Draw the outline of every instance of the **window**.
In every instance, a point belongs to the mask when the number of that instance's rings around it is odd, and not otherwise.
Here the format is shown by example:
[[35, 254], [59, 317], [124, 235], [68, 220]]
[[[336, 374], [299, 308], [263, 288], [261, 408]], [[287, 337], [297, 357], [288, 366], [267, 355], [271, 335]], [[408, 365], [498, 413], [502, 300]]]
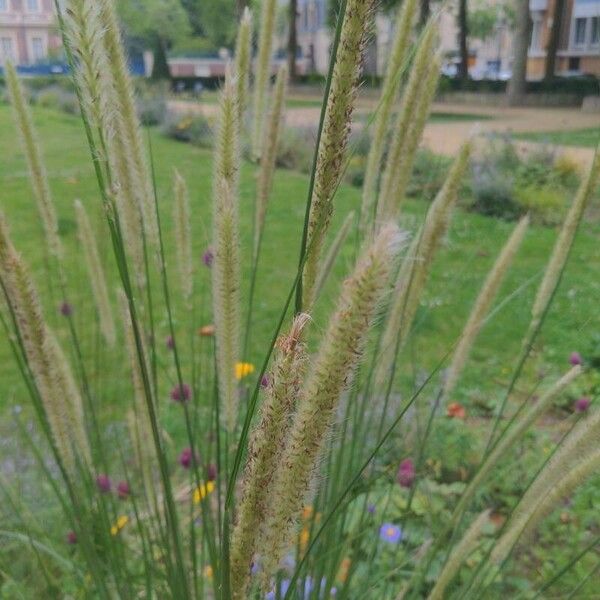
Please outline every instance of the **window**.
[[530, 44], [530, 50], [535, 51], [541, 49], [541, 41], [542, 23], [542, 19], [534, 19], [532, 24], [532, 28]]
[[27, 0], [27, 10], [30, 12], [38, 12], [40, 7], [39, 6], [39, 0]]
[[591, 30], [590, 43], [593, 45], [598, 45], [600, 42], [600, 17], [591, 17]]
[[0, 44], [1, 56], [2, 60], [8, 59], [14, 62], [14, 55], [13, 42], [12, 38], [8, 37], [2, 37], [0, 40]]
[[34, 62], [38, 62], [45, 57], [44, 46], [42, 38], [38, 37], [34, 37], [31, 41], [32, 47], [32, 57]]
[[586, 31], [587, 19], [583, 18], [575, 18], [574, 35], [574, 45], [580, 46], [584, 45], [586, 38]]
[[580, 69], [580, 57], [569, 57], [568, 64], [568, 71], [573, 72], [578, 72]]

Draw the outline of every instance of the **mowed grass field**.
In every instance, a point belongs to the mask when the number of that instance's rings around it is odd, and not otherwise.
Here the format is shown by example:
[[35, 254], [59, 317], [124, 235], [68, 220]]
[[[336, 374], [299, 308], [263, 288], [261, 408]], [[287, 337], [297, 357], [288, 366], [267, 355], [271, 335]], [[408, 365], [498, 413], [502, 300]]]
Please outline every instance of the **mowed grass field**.
[[[105, 397], [112, 393], [105, 373], [111, 372], [115, 380], [128, 378], [126, 362], [103, 347], [98, 338], [89, 283], [76, 238], [73, 201], [80, 197], [93, 220], [113, 291], [117, 284], [110, 243], [80, 119], [62, 114], [36, 109], [34, 113], [64, 240], [69, 281], [69, 301], [73, 304], [75, 324], [82, 337], [90, 378], [101, 386]], [[435, 262], [410, 343], [400, 358], [399, 377], [407, 386], [437, 365], [455, 343], [486, 274], [514, 224], [456, 210], [446, 239]], [[558, 231], [550, 228], [532, 227], [496, 302], [501, 305], [481, 334], [456, 397], [470, 406], [499, 400], [506, 386], [530, 318], [530, 305]], [[542, 371], [551, 376], [565, 370], [570, 351], [586, 352], [600, 328], [600, 253], [600, 224], [586, 220], [580, 231], [566, 273], [526, 374], [533, 379]], [[258, 276], [252, 336], [247, 360], [258, 364], [263, 358], [295, 275], [308, 186], [307, 177], [288, 171], [278, 171], [268, 213], [262, 258]], [[172, 180], [174, 167], [185, 177], [190, 190], [194, 251], [197, 270], [194, 325], [185, 317], [185, 312], [177, 305], [177, 334], [192, 337], [197, 326], [210, 322], [210, 277], [200, 258], [211, 239], [211, 152], [166, 139], [157, 131], [150, 131], [160, 206], [166, 240], [171, 282], [175, 295], [178, 285], [172, 231]], [[14, 242], [30, 266], [42, 298], [48, 320], [66, 337], [66, 327], [58, 309], [63, 297], [45, 265], [42, 229], [29, 183], [25, 160], [8, 106], [0, 106], [0, 207], [9, 221]], [[242, 171], [240, 205], [245, 296], [249, 282], [255, 166], [246, 163]], [[354, 237], [347, 242], [336, 264], [335, 272], [314, 312], [313, 337], [324, 331], [340, 282], [353, 264], [356, 247]], [[0, 414], [14, 403], [27, 403], [25, 390], [3, 334], [0, 343]], [[348, 212], [359, 209], [360, 191], [343, 185], [337, 193], [331, 240]], [[403, 215], [403, 224], [413, 232], [428, 208], [424, 201], [408, 200]], [[157, 336], [168, 336], [166, 313], [157, 297], [156, 316]]]
[[594, 148], [600, 143], [600, 126], [594, 128], [578, 129], [563, 131], [542, 132], [515, 134], [514, 138], [554, 145], [575, 146]]

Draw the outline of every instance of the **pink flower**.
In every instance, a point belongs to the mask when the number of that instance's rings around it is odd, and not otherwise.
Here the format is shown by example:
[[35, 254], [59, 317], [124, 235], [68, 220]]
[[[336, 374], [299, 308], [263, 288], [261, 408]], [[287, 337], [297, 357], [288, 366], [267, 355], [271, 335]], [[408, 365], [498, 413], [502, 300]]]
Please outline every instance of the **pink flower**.
[[178, 385], [173, 388], [170, 394], [171, 399], [176, 402], [186, 402], [190, 400], [191, 396], [191, 389], [189, 385], [184, 383], [180, 386]]
[[204, 253], [202, 257], [203, 262], [206, 267], [208, 268], [212, 267], [212, 265], [214, 261], [214, 254], [212, 250], [213, 249], [208, 248]]
[[75, 532], [71, 530], [67, 533], [66, 538], [67, 543], [71, 545], [75, 545], [77, 542], [77, 536]]
[[569, 359], [569, 363], [574, 366], [581, 365], [583, 364], [583, 359], [580, 353], [578, 352], [572, 352]]
[[98, 488], [101, 493], [107, 493], [111, 491], [112, 485], [111, 480], [109, 476], [105, 474], [99, 474], [96, 479], [96, 483]]
[[403, 487], [410, 488], [414, 482], [416, 475], [414, 464], [412, 458], [407, 458], [400, 463], [397, 475], [397, 479], [399, 484]]
[[60, 306], [60, 311], [61, 315], [65, 317], [69, 317], [71, 316], [73, 312], [73, 308], [71, 304], [66, 301], [63, 301]]
[[269, 376], [265, 374], [261, 379], [260, 386], [264, 389], [268, 388], [270, 384], [270, 380]]
[[582, 413], [587, 411], [591, 403], [591, 399], [588, 397], [582, 397], [578, 399], [575, 402], [573, 407], [575, 412]]
[[175, 347], [175, 342], [173, 336], [169, 335], [166, 340], [166, 345], [169, 350], [173, 350]]
[[216, 480], [217, 476], [217, 469], [216, 465], [211, 463], [207, 467], [207, 477], [208, 481], [212, 481]]
[[130, 493], [130, 487], [127, 481], [120, 481], [117, 486], [117, 493], [119, 498], [123, 500], [127, 499], [129, 497]]
[[195, 461], [193, 456], [192, 449], [188, 447], [183, 450], [182, 451], [179, 457], [179, 463], [183, 468], [188, 469], [192, 466], [193, 462], [197, 462], [198, 457], [197, 453], [195, 456]]

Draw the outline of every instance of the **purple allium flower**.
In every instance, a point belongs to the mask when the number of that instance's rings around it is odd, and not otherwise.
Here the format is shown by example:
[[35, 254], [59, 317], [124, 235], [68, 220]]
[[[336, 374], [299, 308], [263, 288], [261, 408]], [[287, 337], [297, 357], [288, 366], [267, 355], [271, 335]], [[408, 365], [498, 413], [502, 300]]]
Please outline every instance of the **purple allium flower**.
[[265, 389], [269, 387], [270, 383], [270, 379], [268, 375], [267, 376], [266, 374], [262, 376], [260, 384], [261, 388]]
[[63, 301], [60, 306], [60, 313], [65, 317], [70, 317], [73, 313], [73, 308], [71, 304], [66, 301]]
[[210, 481], [215, 481], [217, 477], [217, 466], [212, 463], [207, 466], [206, 470], [207, 474], [207, 480]]
[[569, 363], [574, 366], [581, 365], [583, 364], [583, 359], [580, 353], [578, 352], [572, 352], [569, 359]]
[[72, 530], [67, 533], [66, 538], [67, 543], [71, 545], [75, 545], [77, 542], [77, 534], [73, 531]]
[[173, 336], [169, 335], [166, 340], [166, 345], [169, 350], [173, 350], [175, 347], [175, 342]]
[[591, 399], [588, 397], [581, 397], [574, 402], [574, 406], [573, 407], [575, 412], [582, 413], [587, 411], [591, 403]]
[[410, 488], [414, 482], [416, 475], [414, 464], [412, 458], [408, 458], [403, 460], [400, 464], [397, 476], [398, 483], [403, 487]]
[[103, 493], [107, 493], [111, 491], [112, 485], [111, 480], [109, 476], [105, 474], [99, 474], [96, 479], [96, 484], [99, 491]]
[[117, 493], [119, 498], [123, 500], [127, 499], [129, 497], [130, 493], [130, 487], [128, 482], [123, 480], [124, 481], [120, 481], [117, 485]]
[[175, 386], [172, 390], [170, 394], [171, 399], [176, 402], [186, 402], [190, 400], [191, 396], [191, 389], [189, 385], [184, 383], [185, 384]]
[[[188, 447], [183, 449], [179, 457], [179, 462], [182, 467], [188, 470], [192, 465], [194, 461], [194, 456], [191, 448]], [[197, 453], [195, 457], [197, 463], [198, 456]]]
[[211, 248], [208, 248], [204, 253], [202, 257], [202, 261], [207, 268], [211, 268], [214, 261], [214, 254]]
[[366, 509], [369, 514], [374, 514], [376, 510], [376, 508], [374, 504], [368, 504], [367, 509]]
[[395, 544], [399, 543], [402, 539], [402, 530], [397, 526], [391, 523], [384, 523], [380, 529], [379, 535], [381, 540], [391, 543]]

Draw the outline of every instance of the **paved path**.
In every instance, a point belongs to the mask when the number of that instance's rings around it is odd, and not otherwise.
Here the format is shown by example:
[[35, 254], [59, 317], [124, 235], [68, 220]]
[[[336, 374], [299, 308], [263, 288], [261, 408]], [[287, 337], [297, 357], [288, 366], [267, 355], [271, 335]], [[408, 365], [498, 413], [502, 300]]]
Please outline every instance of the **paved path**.
[[[482, 115], [482, 121], [473, 120], [438, 122], [427, 123], [423, 138], [423, 145], [436, 152], [450, 156], [455, 155], [463, 141], [475, 132], [482, 134], [491, 133], [513, 133], [536, 132], [581, 129], [600, 126], [600, 114], [585, 113], [575, 108], [560, 108], [498, 107], [436, 103], [433, 107], [433, 112]], [[287, 108], [286, 115], [286, 123], [290, 126], [304, 127], [317, 126], [321, 109], [317, 107]], [[169, 109], [184, 113], [200, 113], [212, 118], [216, 113], [217, 105], [212, 103], [201, 104], [182, 101], [169, 101]], [[594, 152], [592, 148], [569, 146], [556, 146], [557, 151], [567, 156], [585, 168], [591, 164]], [[357, 112], [367, 115], [377, 105], [373, 99], [363, 97], [358, 100]], [[515, 141], [522, 152], [532, 151], [540, 147], [540, 143], [521, 141]], [[357, 122], [356, 126], [362, 126], [361, 122]], [[296, 97], [306, 99], [305, 95]]]

